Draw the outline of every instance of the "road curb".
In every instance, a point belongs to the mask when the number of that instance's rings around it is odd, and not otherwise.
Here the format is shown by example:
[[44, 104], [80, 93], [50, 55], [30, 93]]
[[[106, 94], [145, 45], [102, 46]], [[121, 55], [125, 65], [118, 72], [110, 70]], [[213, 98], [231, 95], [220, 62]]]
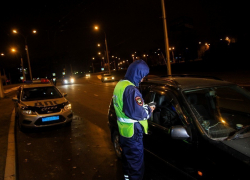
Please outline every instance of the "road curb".
[[8, 144], [7, 153], [5, 169], [4, 180], [16, 180], [16, 171], [15, 154], [15, 109], [13, 109], [11, 116], [9, 129], [8, 140]]

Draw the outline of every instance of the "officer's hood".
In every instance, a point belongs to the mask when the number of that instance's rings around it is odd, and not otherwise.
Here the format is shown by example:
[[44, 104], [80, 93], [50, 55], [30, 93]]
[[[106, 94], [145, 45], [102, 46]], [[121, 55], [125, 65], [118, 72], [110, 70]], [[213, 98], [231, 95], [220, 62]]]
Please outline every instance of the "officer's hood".
[[143, 78], [147, 75], [148, 75], [149, 71], [149, 68], [145, 61], [141, 60], [137, 60], [135, 61], [129, 66], [125, 75], [125, 79], [129, 80], [131, 82], [137, 86], [138, 88], [139, 84]]

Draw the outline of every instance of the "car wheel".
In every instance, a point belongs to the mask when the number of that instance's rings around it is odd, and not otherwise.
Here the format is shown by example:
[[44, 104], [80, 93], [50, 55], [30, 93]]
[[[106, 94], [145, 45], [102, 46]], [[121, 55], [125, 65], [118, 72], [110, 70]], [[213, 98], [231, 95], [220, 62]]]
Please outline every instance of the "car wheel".
[[21, 132], [26, 132], [27, 130], [22, 126], [20, 122], [19, 117], [20, 116], [16, 115], [16, 119], [18, 127]]
[[65, 123], [66, 128], [67, 127], [71, 126], [72, 122], [72, 121]]
[[119, 143], [119, 133], [116, 131], [114, 132], [112, 138], [113, 136], [113, 145], [115, 150], [116, 156], [120, 159], [122, 159], [122, 150]]

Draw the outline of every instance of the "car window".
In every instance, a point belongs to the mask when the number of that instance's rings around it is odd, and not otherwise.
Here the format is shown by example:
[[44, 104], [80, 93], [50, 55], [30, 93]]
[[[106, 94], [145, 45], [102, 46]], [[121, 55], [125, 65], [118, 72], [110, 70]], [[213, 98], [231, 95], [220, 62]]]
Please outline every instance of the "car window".
[[61, 94], [55, 87], [51, 86], [52, 87], [42, 87], [28, 88], [24, 88], [23, 90], [22, 97], [22, 101], [30, 101], [37, 100], [48, 99], [61, 98], [62, 96]]
[[153, 122], [165, 127], [169, 127], [173, 125], [180, 124], [181, 121], [180, 120], [179, 116], [178, 111], [180, 107], [179, 104], [173, 96], [172, 93], [164, 92], [165, 93], [160, 92], [156, 92], [154, 100], [155, 103], [156, 101], [156, 108], [153, 113]]
[[198, 121], [204, 129], [208, 136], [215, 139], [225, 139], [233, 133], [238, 131], [242, 127], [250, 125], [250, 95], [248, 91], [246, 91], [239, 87], [235, 86], [223, 86], [221, 87], [214, 87], [201, 89], [189, 90], [185, 91], [185, 95], [188, 102]]
[[150, 94], [150, 87], [152, 86], [150, 86], [146, 84], [147, 85], [140, 84], [139, 89], [141, 93], [143, 98], [144, 98], [144, 101], [146, 104], [152, 101], [152, 99], [150, 98], [152, 94], [151, 92]]

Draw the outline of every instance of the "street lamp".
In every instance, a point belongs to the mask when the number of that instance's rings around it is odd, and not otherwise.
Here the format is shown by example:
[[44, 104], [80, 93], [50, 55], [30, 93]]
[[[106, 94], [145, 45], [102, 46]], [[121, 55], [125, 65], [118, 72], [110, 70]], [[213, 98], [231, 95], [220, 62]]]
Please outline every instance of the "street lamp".
[[168, 33], [167, 28], [167, 23], [166, 18], [167, 20], [166, 16], [165, 5], [164, 0], [161, 0], [162, 12], [163, 17], [162, 20], [163, 18], [164, 30], [165, 42], [165, 46], [167, 58], [167, 71], [168, 75], [172, 75], [171, 68], [170, 60], [169, 47]]
[[[0, 73], [0, 98], [4, 98], [4, 90], [2, 86], [2, 79], [1, 70]], [[4, 56], [4, 53], [1, 53], [1, 56]]]
[[[28, 64], [29, 66], [30, 80], [32, 80], [32, 74], [30, 62], [29, 54], [27, 42], [27, 36], [25, 36], [16, 30], [11, 31], [16, 34], [19, 34], [23, 36], [25, 41], [25, 49], [27, 54]], [[38, 32], [35, 30], [33, 30], [32, 33], [35, 34]]]
[[[23, 77], [23, 80], [26, 80], [24, 69], [23, 65], [23, 61], [22, 54], [20, 54], [21, 58], [21, 64]], [[16, 53], [17, 52], [15, 48], [13, 48], [12, 47], [11, 52]]]
[[[108, 67], [109, 73], [110, 75], [110, 68], [109, 57], [108, 48], [106, 36], [106, 34], [104, 31], [105, 38], [105, 42], [106, 54], [108, 63]], [[99, 30], [99, 27], [97, 26], [94, 27], [95, 30]]]
[[174, 47], [170, 47], [169, 50], [172, 51], [173, 61], [173, 63], [175, 63], [174, 54], [174, 50], [175, 48]]

